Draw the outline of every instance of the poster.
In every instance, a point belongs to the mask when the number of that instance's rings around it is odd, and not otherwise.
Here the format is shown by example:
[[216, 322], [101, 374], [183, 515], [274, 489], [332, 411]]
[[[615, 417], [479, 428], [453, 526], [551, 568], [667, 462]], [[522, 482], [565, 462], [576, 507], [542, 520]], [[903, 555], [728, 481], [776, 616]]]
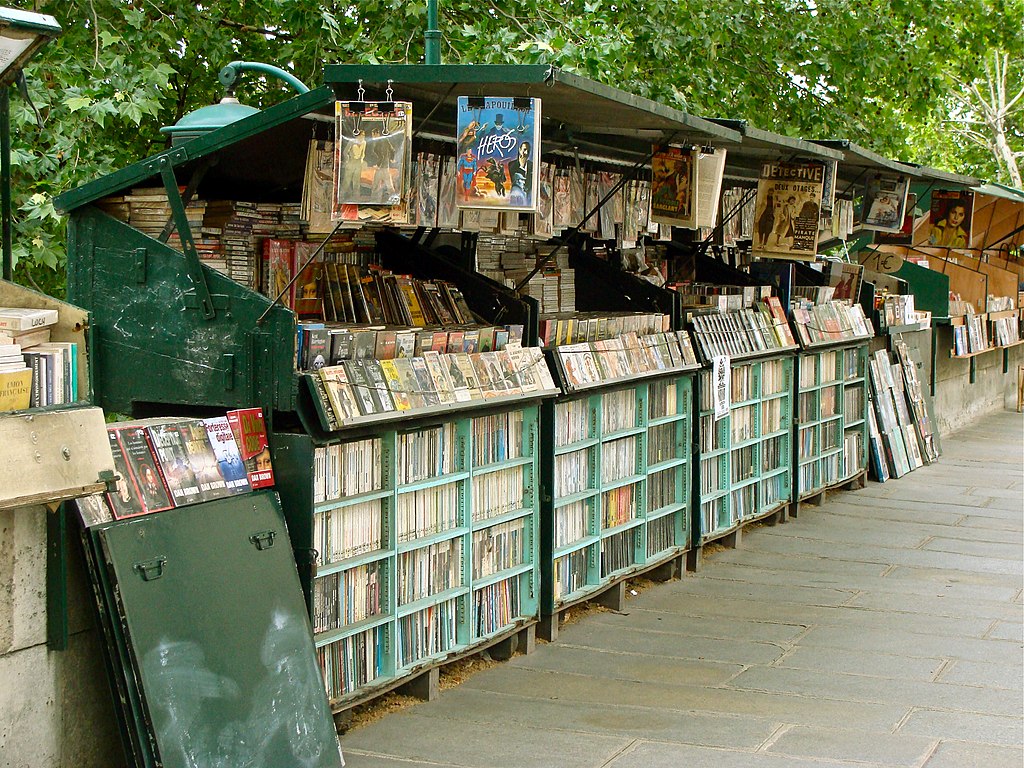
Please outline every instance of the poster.
[[725, 355], [719, 355], [712, 358], [713, 369], [712, 375], [714, 418], [717, 421], [728, 416], [730, 408], [730, 396], [731, 392], [730, 381], [730, 357]]
[[931, 197], [929, 245], [952, 248], [969, 248], [971, 241], [971, 230], [974, 202], [974, 193], [969, 190], [934, 190]]
[[658, 148], [652, 157], [651, 220], [661, 224], [690, 228], [695, 228], [696, 212], [696, 202], [695, 197], [698, 181], [697, 174], [699, 150], [688, 147], [667, 146]]
[[913, 245], [914, 233], [914, 228], [916, 217], [917, 195], [909, 192], [907, 199], [902, 228], [897, 232], [874, 231], [874, 243], [888, 245]]
[[861, 216], [863, 229], [890, 232], [899, 232], [903, 225], [910, 182], [909, 176], [900, 174], [874, 173], [867, 180], [863, 198]]
[[408, 188], [411, 160], [412, 106], [407, 102], [389, 103], [393, 111], [383, 111], [380, 104], [369, 102], [336, 102], [335, 108], [337, 145], [335, 168], [336, 202], [340, 204], [399, 206], [404, 199]]
[[813, 261], [816, 256], [819, 228], [820, 205], [824, 180], [824, 163], [808, 162], [763, 162], [757, 189], [753, 238], [753, 254], [758, 257], [785, 258]]
[[457, 116], [457, 137], [458, 205], [463, 208], [489, 208], [533, 212], [537, 209], [539, 198], [539, 180], [541, 100], [533, 98], [481, 97], [464, 97], [458, 97]]
[[832, 300], [843, 300], [856, 303], [859, 299], [860, 286], [864, 269], [864, 265], [841, 262], [831, 262], [829, 265], [828, 284], [835, 289], [832, 296]]

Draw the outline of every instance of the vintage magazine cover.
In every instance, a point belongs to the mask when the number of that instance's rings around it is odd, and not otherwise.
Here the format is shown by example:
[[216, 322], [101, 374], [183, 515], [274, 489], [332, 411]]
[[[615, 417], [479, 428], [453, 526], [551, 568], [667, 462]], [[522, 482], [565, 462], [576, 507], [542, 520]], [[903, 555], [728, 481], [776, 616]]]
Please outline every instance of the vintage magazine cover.
[[336, 198], [338, 204], [397, 206], [405, 199], [408, 188], [411, 160], [412, 108], [409, 102], [392, 102], [393, 111], [385, 112], [377, 102], [342, 102], [338, 101], [335, 108], [337, 145], [335, 178]]
[[658, 148], [652, 157], [651, 220], [662, 224], [690, 228], [695, 228], [696, 208], [695, 194], [698, 182], [697, 174], [699, 150], [672, 146]]
[[541, 100], [498, 97], [459, 97], [457, 106], [458, 202], [462, 208], [491, 208], [532, 212], [537, 209], [539, 197], [539, 179]]
[[828, 279], [828, 285], [835, 288], [832, 296], [832, 300], [844, 300], [856, 303], [859, 299], [860, 286], [864, 269], [864, 265], [841, 262], [831, 262], [829, 266]]
[[753, 244], [753, 255], [772, 258], [786, 258], [812, 261], [816, 257], [821, 197], [824, 179], [824, 163], [806, 161], [802, 162], [763, 162], [757, 189]]
[[869, 177], [866, 184], [862, 207], [862, 229], [890, 232], [898, 232], [903, 225], [910, 180], [908, 176], [900, 174], [876, 173]]
[[917, 195], [912, 192], [908, 194], [901, 228], [895, 232], [875, 231], [873, 239], [875, 244], [901, 245], [913, 245], [916, 217]]
[[931, 197], [929, 245], [953, 248], [970, 248], [974, 201], [974, 193], [969, 190], [934, 190]]

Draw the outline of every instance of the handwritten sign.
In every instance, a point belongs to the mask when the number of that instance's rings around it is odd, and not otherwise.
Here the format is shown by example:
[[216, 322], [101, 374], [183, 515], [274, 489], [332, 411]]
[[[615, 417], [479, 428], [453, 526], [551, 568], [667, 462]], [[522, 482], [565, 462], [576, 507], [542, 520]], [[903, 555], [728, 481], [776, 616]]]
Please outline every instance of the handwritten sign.
[[721, 419], [728, 415], [730, 407], [730, 356], [715, 356], [712, 360], [712, 378], [714, 413], [714, 417], [716, 421]]

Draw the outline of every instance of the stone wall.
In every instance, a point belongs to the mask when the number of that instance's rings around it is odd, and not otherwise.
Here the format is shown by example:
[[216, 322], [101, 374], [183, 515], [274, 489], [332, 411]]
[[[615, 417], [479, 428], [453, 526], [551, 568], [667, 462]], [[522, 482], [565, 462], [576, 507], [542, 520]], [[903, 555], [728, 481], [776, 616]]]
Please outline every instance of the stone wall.
[[42, 506], [0, 511], [0, 768], [122, 768], [124, 764], [98, 633], [95, 627], [84, 567], [77, 545], [71, 547], [69, 608], [70, 628], [69, 648], [65, 651], [49, 651], [46, 642], [46, 509]]

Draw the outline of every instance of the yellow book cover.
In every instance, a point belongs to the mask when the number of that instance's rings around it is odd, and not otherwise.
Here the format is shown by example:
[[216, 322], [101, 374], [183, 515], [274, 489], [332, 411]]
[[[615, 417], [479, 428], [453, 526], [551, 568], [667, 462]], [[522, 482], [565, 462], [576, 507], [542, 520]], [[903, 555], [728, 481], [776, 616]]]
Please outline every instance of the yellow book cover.
[[32, 369], [25, 369], [20, 371], [0, 373], [0, 412], [26, 409], [29, 407], [32, 384]]

